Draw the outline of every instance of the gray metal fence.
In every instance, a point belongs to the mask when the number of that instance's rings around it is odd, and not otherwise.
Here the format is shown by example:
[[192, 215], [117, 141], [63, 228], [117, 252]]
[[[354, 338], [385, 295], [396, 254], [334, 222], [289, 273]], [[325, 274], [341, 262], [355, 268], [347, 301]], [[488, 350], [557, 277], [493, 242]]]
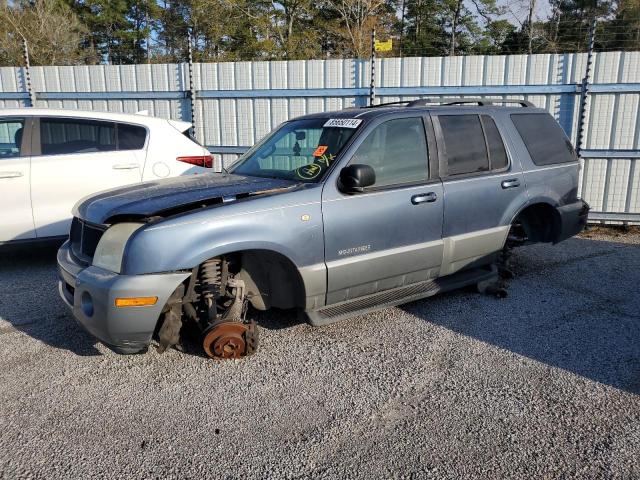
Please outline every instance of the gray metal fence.
[[[31, 67], [31, 79], [38, 107], [127, 112], [146, 110], [152, 115], [169, 118], [194, 120], [198, 139], [227, 163], [284, 120], [307, 113], [365, 105], [368, 95], [370, 61], [349, 59], [323, 60], [194, 64], [195, 101], [191, 107], [187, 64], [70, 66]], [[537, 55], [398, 58], [377, 59], [376, 93], [379, 102], [413, 99], [425, 96], [481, 96], [491, 98], [524, 98], [552, 113], [575, 142], [577, 127], [580, 83], [584, 74], [586, 54], [547, 54]], [[640, 137], [640, 52], [596, 52], [587, 112], [581, 193], [593, 208], [592, 219], [614, 222], [640, 222]], [[25, 107], [29, 105], [24, 68], [0, 68], [0, 108]]]

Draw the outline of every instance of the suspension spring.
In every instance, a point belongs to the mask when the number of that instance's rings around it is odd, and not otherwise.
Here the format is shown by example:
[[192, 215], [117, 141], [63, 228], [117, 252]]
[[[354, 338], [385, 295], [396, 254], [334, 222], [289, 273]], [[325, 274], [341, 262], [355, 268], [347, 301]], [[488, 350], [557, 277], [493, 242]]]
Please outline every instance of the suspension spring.
[[202, 291], [205, 301], [210, 308], [213, 304], [216, 297], [220, 296], [220, 292], [222, 277], [221, 259], [216, 258], [208, 260], [201, 265], [200, 276], [202, 287]]

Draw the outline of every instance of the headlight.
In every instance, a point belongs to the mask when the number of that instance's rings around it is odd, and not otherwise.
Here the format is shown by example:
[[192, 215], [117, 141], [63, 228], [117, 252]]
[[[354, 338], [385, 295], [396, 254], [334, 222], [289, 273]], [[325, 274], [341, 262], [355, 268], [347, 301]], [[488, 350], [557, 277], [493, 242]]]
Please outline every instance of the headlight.
[[92, 264], [115, 273], [120, 273], [125, 247], [128, 240], [135, 231], [140, 228], [143, 224], [139, 223], [119, 223], [108, 228], [102, 236], [96, 248]]

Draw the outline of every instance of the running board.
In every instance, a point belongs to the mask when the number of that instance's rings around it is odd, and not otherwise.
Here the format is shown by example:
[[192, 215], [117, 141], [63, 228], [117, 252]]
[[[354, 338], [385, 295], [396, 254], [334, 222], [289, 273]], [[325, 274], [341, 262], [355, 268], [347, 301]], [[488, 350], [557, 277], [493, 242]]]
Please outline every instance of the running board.
[[448, 291], [457, 289], [483, 281], [499, 279], [496, 267], [491, 267], [491, 269], [483, 268], [470, 269], [440, 278], [416, 283], [368, 295], [306, 312], [310, 323], [314, 326], [322, 326], [355, 316], [429, 297]]

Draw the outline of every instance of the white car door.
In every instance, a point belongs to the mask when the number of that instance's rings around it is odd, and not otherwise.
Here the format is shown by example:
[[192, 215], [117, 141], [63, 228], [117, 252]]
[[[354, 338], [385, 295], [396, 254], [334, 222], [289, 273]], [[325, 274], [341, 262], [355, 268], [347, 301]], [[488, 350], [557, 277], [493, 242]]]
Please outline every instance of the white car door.
[[64, 235], [68, 234], [72, 215], [71, 210], [75, 203], [82, 198], [106, 189], [140, 182], [143, 162], [134, 150], [118, 150], [116, 122], [64, 117], [40, 117], [37, 143], [40, 150], [33, 149], [40, 154], [32, 156], [31, 187], [31, 195], [36, 233], [39, 238]]
[[2, 195], [2, 206], [0, 210], [0, 242], [27, 239], [35, 237], [34, 225], [31, 206], [30, 189], [30, 159], [24, 150], [28, 143], [28, 139], [23, 133], [30, 119], [20, 118], [0, 118], [0, 191]]

